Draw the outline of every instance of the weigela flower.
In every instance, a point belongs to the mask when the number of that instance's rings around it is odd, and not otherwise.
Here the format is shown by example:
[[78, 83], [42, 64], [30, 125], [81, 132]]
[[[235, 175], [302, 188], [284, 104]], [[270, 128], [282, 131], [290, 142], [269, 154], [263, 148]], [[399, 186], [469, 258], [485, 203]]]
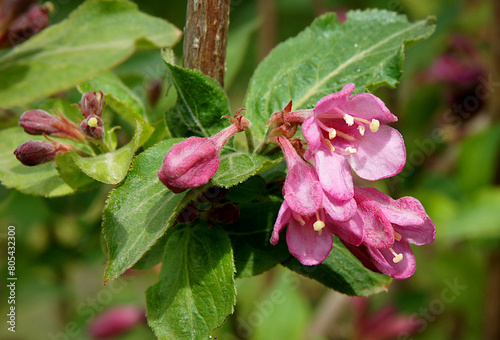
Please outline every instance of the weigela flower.
[[[314, 109], [291, 112], [291, 115], [305, 114], [308, 110], [309, 116], [302, 125], [303, 134], [308, 143], [308, 149], [305, 155], [306, 159], [314, 157], [320, 181], [325, 190], [338, 199], [345, 199], [353, 194], [352, 176], [349, 169], [349, 165], [360, 177], [369, 180], [376, 180], [392, 176], [398, 173], [403, 169], [406, 159], [406, 153], [402, 136], [397, 130], [384, 124], [397, 121], [397, 117], [392, 114], [380, 99], [369, 93], [361, 93], [351, 97], [355, 84], [347, 84], [341, 91], [327, 96], [318, 101]], [[336, 172], [332, 177], [331, 172]]]
[[315, 169], [304, 161], [294, 148], [288, 139], [283, 136], [278, 136], [277, 140], [283, 151], [287, 165], [288, 171], [283, 188], [284, 201], [279, 211], [270, 242], [277, 245], [279, 238], [279, 233], [288, 225], [286, 238], [289, 251], [304, 265], [316, 265], [325, 260], [332, 248], [334, 234], [351, 243], [358, 245], [363, 241], [363, 230], [356, 225], [351, 228], [344, 228], [344, 225], [334, 226], [334, 221], [347, 221], [353, 216], [356, 210], [356, 205], [353, 199], [341, 201], [331, 197], [324, 191], [320, 183]]
[[34, 166], [48, 162], [53, 160], [58, 154], [62, 153], [67, 152], [73, 149], [71, 145], [63, 143], [52, 141], [51, 142], [36, 140], [30, 140], [20, 145], [15, 149], [14, 153], [17, 159], [23, 164], [27, 166]]
[[394, 278], [401, 279], [407, 278], [413, 274], [416, 268], [416, 261], [409, 244], [421, 245], [433, 242], [435, 238], [435, 226], [418, 200], [412, 197], [405, 197], [395, 200], [373, 188], [360, 188], [356, 187], [354, 195], [357, 205], [357, 213], [353, 221], [357, 218], [358, 223], [362, 223], [364, 231], [364, 239], [362, 244], [357, 247], [344, 242], [347, 248], [369, 269], [381, 272]]
[[44, 134], [50, 136], [66, 138], [78, 141], [83, 141], [85, 138], [78, 126], [70, 121], [61, 114], [57, 117], [43, 110], [37, 109], [29, 110], [23, 113], [20, 118], [19, 123], [26, 133], [33, 135], [40, 135]]
[[94, 139], [102, 139], [104, 136], [104, 125], [102, 120], [99, 116], [92, 114], [91, 114], [80, 123], [80, 128], [81, 130], [85, 135]]
[[84, 116], [86, 118], [93, 115], [100, 117], [106, 103], [104, 99], [104, 95], [102, 91], [96, 92], [92, 91], [82, 94], [81, 100], [79, 104], [75, 104], [80, 110]]
[[173, 146], [167, 154], [158, 172], [158, 176], [161, 182], [170, 190], [175, 193], [179, 193], [187, 189], [198, 187], [207, 183], [217, 171], [219, 166], [219, 156], [220, 152], [229, 139], [238, 132], [244, 131], [251, 123], [244, 117], [239, 115], [242, 110], [239, 110], [235, 115], [235, 119], [231, 118], [231, 125], [215, 135], [207, 138], [195, 137], [191, 137]]

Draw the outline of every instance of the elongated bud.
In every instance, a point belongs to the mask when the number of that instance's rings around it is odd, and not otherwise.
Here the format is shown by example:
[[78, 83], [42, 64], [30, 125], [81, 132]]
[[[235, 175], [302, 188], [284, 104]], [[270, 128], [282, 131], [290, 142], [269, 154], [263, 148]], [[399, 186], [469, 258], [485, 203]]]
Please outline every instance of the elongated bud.
[[15, 46], [27, 40], [45, 28], [49, 23], [49, 16], [48, 18], [49, 7], [37, 4], [33, 4], [26, 12], [22, 14], [12, 21], [0, 39], [0, 46], [2, 48]]
[[102, 119], [99, 116], [95, 115], [89, 115], [86, 119], [81, 122], [80, 126], [81, 130], [85, 135], [94, 139], [102, 139], [104, 135], [104, 128]]
[[80, 102], [77, 106], [86, 118], [92, 115], [96, 115], [96, 116], [100, 117], [103, 109], [106, 103], [104, 100], [104, 95], [102, 91], [97, 92], [91, 91], [83, 94]]
[[72, 148], [70, 145], [52, 141], [52, 142], [43, 141], [37, 140], [30, 140], [18, 146], [14, 152], [15, 156], [21, 163], [27, 166], [33, 166], [45, 163], [51, 161], [55, 158], [57, 154], [66, 152], [71, 150]]
[[113, 338], [132, 329], [141, 323], [145, 322], [145, 311], [141, 308], [134, 306], [121, 306], [109, 309], [96, 316], [96, 317], [89, 326], [89, 332], [94, 339], [107, 339], [113, 337]]
[[40, 135], [44, 134], [50, 136], [66, 138], [78, 141], [83, 141], [85, 138], [77, 125], [71, 122], [63, 116], [57, 117], [43, 110], [35, 109], [37, 110], [29, 110], [23, 113], [20, 118], [19, 123], [26, 133], [34, 135]]
[[209, 182], [218, 169], [219, 165], [219, 153], [227, 142], [233, 135], [246, 129], [251, 124], [246, 118], [239, 115], [240, 109], [235, 115], [234, 119], [230, 116], [231, 125], [215, 135], [207, 138], [195, 137], [191, 137], [173, 146], [167, 154], [158, 172], [158, 176], [161, 182], [167, 186], [173, 193], [179, 193], [187, 189], [198, 187]]

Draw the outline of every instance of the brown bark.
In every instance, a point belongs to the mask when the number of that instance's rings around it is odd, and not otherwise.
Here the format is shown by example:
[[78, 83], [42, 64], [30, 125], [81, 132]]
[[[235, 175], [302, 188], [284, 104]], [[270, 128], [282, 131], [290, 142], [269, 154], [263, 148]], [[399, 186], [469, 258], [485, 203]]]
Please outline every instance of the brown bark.
[[500, 339], [500, 250], [496, 250], [490, 255], [488, 269], [489, 276], [487, 283], [487, 291], [485, 323], [485, 340], [496, 340]]
[[223, 87], [224, 79], [226, 59], [226, 48], [229, 22], [230, 0], [188, 0], [186, 19], [186, 25], [184, 31], [183, 60], [183, 65], [185, 68], [196, 69], [218, 81]]

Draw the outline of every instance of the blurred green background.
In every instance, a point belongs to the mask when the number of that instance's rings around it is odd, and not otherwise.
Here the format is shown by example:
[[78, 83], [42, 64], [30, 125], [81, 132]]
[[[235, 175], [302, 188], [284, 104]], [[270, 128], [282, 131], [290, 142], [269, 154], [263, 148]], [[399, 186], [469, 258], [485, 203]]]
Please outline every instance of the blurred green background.
[[[420, 200], [435, 223], [438, 232], [435, 243], [414, 249], [418, 265], [416, 273], [407, 280], [394, 280], [387, 292], [371, 297], [367, 306], [359, 308], [359, 301], [329, 291], [316, 282], [302, 278], [281, 267], [254, 278], [238, 280], [238, 301], [235, 312], [212, 337], [224, 339], [499, 339], [500, 307], [500, 174], [498, 170], [500, 150], [499, 100], [500, 84], [498, 45], [500, 18], [494, 18], [496, 1], [414, 0], [367, 1], [305, 0], [233, 0], [231, 8], [226, 85], [233, 111], [241, 106], [249, 80], [258, 63], [274, 45], [303, 30], [317, 16], [327, 11], [337, 11], [340, 18], [350, 9], [383, 8], [405, 14], [413, 21], [436, 15], [436, 31], [430, 38], [411, 47], [406, 54], [403, 77], [397, 89], [380, 88], [375, 92], [400, 119], [396, 126], [404, 137], [407, 149], [407, 164], [401, 175], [375, 184], [395, 198], [411, 194]], [[16, 300], [17, 322], [16, 333], [9, 332], [4, 321], [0, 327], [0, 339], [92, 339], [87, 329], [97, 315], [112, 307], [131, 304], [144, 309], [144, 291], [157, 280], [157, 270], [131, 272], [109, 286], [103, 286], [103, 274], [106, 262], [100, 224], [101, 212], [110, 186], [66, 197], [47, 199], [29, 196], [0, 187], [0, 258], [5, 259], [7, 226], [16, 226]], [[127, 84], [145, 97], [144, 79], [162, 79], [166, 73], [159, 52], [147, 53], [141, 52], [115, 70]], [[144, 12], [167, 19], [181, 29], [185, 23], [186, 1], [145, 1], [135, 1]], [[51, 24], [63, 19], [82, 1], [54, 0], [55, 10], [51, 17]], [[155, 339], [152, 331], [143, 323], [115, 339]], [[1, 128], [16, 125], [20, 112], [2, 114]], [[7, 309], [6, 281], [2, 278], [0, 319], [5, 320]], [[181, 60], [183, 46], [181, 42], [174, 50], [177, 60]], [[411, 316], [415, 327], [400, 328]], [[0, 261], [0, 271], [5, 279], [6, 261]], [[387, 332], [377, 332], [373, 325], [382, 325]], [[170, 104], [165, 100], [158, 110], [162, 110]], [[389, 305], [397, 315], [385, 312]]]

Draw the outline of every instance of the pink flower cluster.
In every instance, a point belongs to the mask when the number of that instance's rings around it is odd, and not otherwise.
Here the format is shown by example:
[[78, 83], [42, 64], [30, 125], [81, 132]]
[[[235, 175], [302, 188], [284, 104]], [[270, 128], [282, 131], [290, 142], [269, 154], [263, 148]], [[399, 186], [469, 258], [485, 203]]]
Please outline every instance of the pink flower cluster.
[[[304, 265], [316, 265], [324, 261], [332, 249], [334, 234], [368, 268], [396, 278], [407, 278], [414, 273], [416, 266], [415, 259], [409, 244], [421, 245], [433, 242], [435, 235], [435, 227], [419, 201], [411, 197], [405, 197], [395, 200], [373, 188], [354, 187], [351, 169], [361, 178], [372, 181], [396, 175], [403, 169], [406, 161], [406, 153], [403, 139], [399, 131], [385, 124], [398, 120], [380, 99], [369, 93], [362, 93], [351, 96], [355, 84], [347, 84], [341, 91], [322, 98], [313, 109], [292, 111], [289, 104], [285, 109], [274, 114], [269, 123], [272, 130], [271, 140], [280, 145], [287, 163], [288, 171], [283, 190], [284, 200], [276, 221], [271, 239], [271, 244], [277, 244], [280, 232], [287, 226], [286, 239], [290, 252]], [[304, 151], [301, 139], [292, 139], [298, 125], [302, 125], [302, 129], [308, 148]]]

